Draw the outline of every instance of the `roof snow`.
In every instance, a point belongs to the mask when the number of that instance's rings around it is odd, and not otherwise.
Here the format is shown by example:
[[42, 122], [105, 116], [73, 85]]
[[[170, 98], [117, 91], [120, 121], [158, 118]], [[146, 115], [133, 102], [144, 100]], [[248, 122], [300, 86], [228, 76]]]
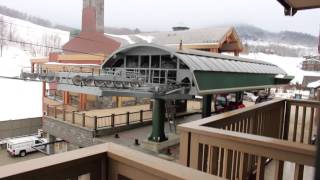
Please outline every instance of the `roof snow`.
[[129, 35], [122, 35], [108, 34], [106, 33], [104, 34], [112, 37], [116, 39], [115, 40], [119, 41], [119, 38], [122, 45], [129, 44], [135, 44], [135, 43], [131, 38]]
[[179, 44], [182, 39], [184, 44], [215, 44], [220, 42], [229, 32], [233, 30], [233, 27], [212, 27], [208, 28], [194, 29], [182, 31], [172, 31], [162, 32], [146, 33], [126, 35], [122, 35], [106, 34], [112, 37], [117, 41], [121, 42], [122, 46], [130, 44], [139, 43], [152, 43], [160, 45], [175, 45]]
[[135, 35], [135, 36], [147, 42], [148, 43], [152, 43], [155, 37], [153, 36], [149, 36], [138, 34]]
[[313, 82], [312, 82], [307, 85], [308, 88], [316, 88], [320, 87], [320, 80], [317, 81]]

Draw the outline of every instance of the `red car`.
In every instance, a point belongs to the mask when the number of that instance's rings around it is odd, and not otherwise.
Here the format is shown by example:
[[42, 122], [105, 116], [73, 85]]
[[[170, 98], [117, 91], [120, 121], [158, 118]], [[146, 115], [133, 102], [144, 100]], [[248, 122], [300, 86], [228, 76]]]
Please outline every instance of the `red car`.
[[221, 113], [231, 111], [237, 109], [244, 108], [245, 106], [243, 103], [243, 93], [234, 93], [230, 94], [223, 94], [217, 95], [217, 97], [215, 99], [215, 112], [217, 113]]

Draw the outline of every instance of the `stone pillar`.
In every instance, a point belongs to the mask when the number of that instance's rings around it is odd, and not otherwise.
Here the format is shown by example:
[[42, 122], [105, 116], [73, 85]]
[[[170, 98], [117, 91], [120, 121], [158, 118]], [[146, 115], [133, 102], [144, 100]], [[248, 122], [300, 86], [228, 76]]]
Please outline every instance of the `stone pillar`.
[[211, 116], [212, 100], [212, 95], [205, 95], [204, 97], [203, 95], [202, 104], [202, 118], [210, 117]]
[[52, 143], [52, 144], [47, 145], [47, 152], [50, 156], [51, 155], [55, 153], [55, 144], [52, 142], [54, 142], [56, 141], [56, 137], [52, 135], [48, 134], [47, 137], [48, 143]]
[[167, 138], [165, 135], [164, 127], [165, 123], [165, 101], [161, 99], [154, 99], [153, 102], [152, 122], [152, 132], [149, 138], [147, 138], [151, 141], [158, 142], [162, 142], [167, 140]]

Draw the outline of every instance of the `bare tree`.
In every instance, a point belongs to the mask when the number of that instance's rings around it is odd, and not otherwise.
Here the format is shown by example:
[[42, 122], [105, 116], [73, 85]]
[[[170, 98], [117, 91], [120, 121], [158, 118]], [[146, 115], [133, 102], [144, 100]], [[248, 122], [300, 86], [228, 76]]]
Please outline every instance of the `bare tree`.
[[3, 53], [3, 48], [6, 44], [5, 37], [7, 33], [7, 25], [4, 21], [4, 19], [1, 15], [0, 20], [0, 52], [1, 50], [0, 54], [1, 58]]
[[16, 27], [13, 23], [9, 23], [9, 40], [12, 41], [16, 41], [17, 39], [17, 31]]
[[59, 49], [61, 46], [61, 37], [57, 34], [51, 35], [47, 34], [43, 34], [42, 39], [42, 43], [44, 50], [43, 55], [47, 56], [49, 53], [55, 49]]

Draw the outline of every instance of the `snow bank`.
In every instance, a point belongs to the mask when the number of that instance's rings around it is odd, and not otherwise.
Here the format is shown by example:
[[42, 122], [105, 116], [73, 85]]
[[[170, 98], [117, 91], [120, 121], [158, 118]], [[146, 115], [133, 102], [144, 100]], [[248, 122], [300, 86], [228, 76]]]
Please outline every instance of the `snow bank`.
[[291, 83], [295, 83], [297, 82], [301, 84], [304, 76], [320, 76], [320, 73], [318, 72], [304, 71], [300, 69], [301, 65], [304, 60], [303, 58], [289, 57], [284, 57], [276, 55], [273, 55], [261, 53], [251, 53], [247, 55], [241, 54], [240, 56], [242, 57], [254, 59], [261, 60], [274, 64], [286, 71], [290, 76], [295, 76], [295, 77], [291, 82]]

